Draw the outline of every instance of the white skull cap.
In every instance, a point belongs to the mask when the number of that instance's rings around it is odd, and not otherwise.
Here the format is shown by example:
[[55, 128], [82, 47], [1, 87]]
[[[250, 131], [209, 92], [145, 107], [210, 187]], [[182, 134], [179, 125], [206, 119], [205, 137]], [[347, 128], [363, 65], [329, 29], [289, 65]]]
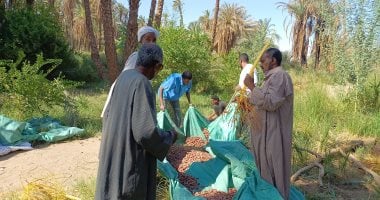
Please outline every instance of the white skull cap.
[[149, 33], [154, 33], [157, 39], [159, 36], [159, 31], [154, 28], [150, 26], [144, 26], [142, 27], [138, 30], [138, 42], [141, 42], [142, 37], [146, 34]]

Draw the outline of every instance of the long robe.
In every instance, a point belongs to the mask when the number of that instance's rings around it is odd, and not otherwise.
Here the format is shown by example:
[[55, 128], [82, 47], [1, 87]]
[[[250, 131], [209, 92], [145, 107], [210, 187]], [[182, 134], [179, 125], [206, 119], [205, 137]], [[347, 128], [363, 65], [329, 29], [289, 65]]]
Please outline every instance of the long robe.
[[149, 80], [139, 72], [135, 70], [126, 70], [118, 77], [108, 105], [103, 118], [102, 138], [99, 156], [99, 165], [96, 189], [95, 199], [102, 200], [130, 199], [132, 200], [155, 199], [156, 191], [156, 159], [163, 160], [169, 149], [172, 140], [172, 136], [166, 132], [162, 131], [157, 128], [157, 123], [155, 105], [155, 97]]
[[[138, 52], [136, 51], [132, 53], [128, 58], [122, 71], [123, 73], [125, 70], [134, 69], [135, 69], [138, 55]], [[103, 117], [110, 100], [112, 94], [114, 89], [115, 83], [115, 81], [111, 86], [109, 92], [104, 106], [101, 115], [101, 117]]]
[[256, 110], [255, 114], [258, 115], [254, 118], [260, 123], [255, 123], [251, 130], [251, 144], [252, 144], [257, 166], [263, 179], [274, 185], [285, 199], [289, 199], [291, 166], [291, 150], [292, 138], [293, 116], [293, 85], [290, 76], [280, 66], [268, 71], [262, 88], [255, 87], [250, 96], [250, 102], [255, 105]]

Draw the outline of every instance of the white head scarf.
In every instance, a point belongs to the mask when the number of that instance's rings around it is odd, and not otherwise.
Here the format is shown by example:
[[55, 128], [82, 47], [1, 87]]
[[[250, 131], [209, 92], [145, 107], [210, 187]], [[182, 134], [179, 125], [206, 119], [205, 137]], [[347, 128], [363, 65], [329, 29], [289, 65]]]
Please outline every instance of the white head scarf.
[[159, 34], [158, 30], [155, 29], [155, 28], [148, 26], [145, 26], [141, 27], [138, 31], [138, 40], [140, 43], [142, 38], [145, 34], [150, 33], [154, 33], [156, 38], [160, 37], [159, 36]]

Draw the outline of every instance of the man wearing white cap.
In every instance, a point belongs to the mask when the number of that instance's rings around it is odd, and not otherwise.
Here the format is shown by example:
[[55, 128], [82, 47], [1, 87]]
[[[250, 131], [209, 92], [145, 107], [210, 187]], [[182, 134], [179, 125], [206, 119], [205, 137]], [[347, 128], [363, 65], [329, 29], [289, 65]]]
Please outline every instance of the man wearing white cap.
[[[155, 28], [148, 26], [142, 26], [138, 31], [138, 41], [141, 45], [151, 43], [156, 43], [156, 41], [159, 36], [159, 32]], [[125, 64], [123, 71], [136, 68], [137, 55], [137, 51], [134, 51], [128, 58]], [[109, 93], [102, 112], [100, 117], [103, 117], [106, 109], [109, 103], [112, 92], [116, 81], [111, 85], [111, 87]]]
[[[147, 26], [142, 26], [138, 31], [138, 42], [142, 44], [151, 43], [156, 43], [156, 40], [159, 36], [159, 32], [155, 29], [153, 27]], [[134, 51], [129, 57], [126, 62], [123, 70], [134, 69], [136, 64], [137, 56], [137, 51]]]

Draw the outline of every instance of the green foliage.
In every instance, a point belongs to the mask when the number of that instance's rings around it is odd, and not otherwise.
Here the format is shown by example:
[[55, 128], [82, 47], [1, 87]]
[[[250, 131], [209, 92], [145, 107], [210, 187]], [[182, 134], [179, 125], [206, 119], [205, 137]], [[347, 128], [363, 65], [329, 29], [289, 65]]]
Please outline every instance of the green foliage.
[[250, 63], [253, 63], [254, 61], [257, 57], [259, 53], [267, 42], [270, 42], [270, 46], [274, 47], [274, 41], [278, 39], [279, 37], [275, 32], [273, 28], [273, 24], [270, 23], [270, 19], [265, 19], [263, 20], [259, 20], [257, 26], [254, 31], [250, 32], [247, 36], [242, 39], [237, 47], [238, 52], [243, 53], [247, 53], [250, 59]]
[[44, 57], [50, 59], [61, 59], [62, 63], [58, 67], [54, 67], [54, 70], [50, 70], [51, 65], [45, 65], [43, 70], [49, 70], [48, 78], [51, 79], [58, 76], [62, 72], [68, 78], [70, 78], [69, 73], [75, 70], [77, 64], [75, 60], [62, 31], [62, 27], [57, 14], [48, 7], [40, 6], [36, 6], [32, 9], [28, 8], [21, 8], [9, 9], [5, 11], [5, 21], [1, 23], [0, 44], [0, 59], [4, 59], [17, 60], [18, 52], [23, 51], [25, 54], [26, 59], [32, 63], [36, 61], [35, 55], [43, 53]]
[[81, 180], [76, 183], [73, 187], [73, 195], [81, 199], [86, 200], [93, 200], [95, 197], [96, 179], [96, 177], [92, 177], [90, 178], [85, 180]]
[[345, 101], [349, 107], [357, 107], [357, 110], [362, 112], [363, 113], [375, 113], [380, 110], [380, 81], [377, 77], [376, 75], [375, 75], [366, 80], [361, 87], [358, 88], [347, 94], [348, 95], [345, 97]]
[[66, 71], [65, 73], [65, 77], [70, 77], [71, 80], [80, 81], [93, 82], [98, 80], [99, 79], [97, 75], [96, 67], [94, 63], [91, 58], [91, 55], [88, 53], [81, 53], [79, 54], [75, 54], [74, 57], [77, 64], [77, 66], [74, 70]]
[[240, 75], [241, 69], [239, 63], [239, 54], [235, 51], [231, 51], [227, 54], [219, 56], [215, 56], [212, 65], [216, 67], [212, 67], [211, 79], [215, 81], [215, 87], [210, 91], [218, 95], [218, 96], [222, 96], [227, 102], [232, 96], [235, 88], [238, 83]]
[[367, 0], [360, 0], [356, 1], [351, 1], [345, 14], [347, 17], [347, 27], [350, 39], [342, 45], [344, 45], [342, 49], [343, 51], [341, 55], [337, 55], [337, 63], [335, 65], [341, 81], [347, 81], [355, 84], [359, 87], [362, 85], [371, 69], [375, 66], [374, 64], [379, 62], [376, 58], [376, 41], [376, 36], [380, 33], [377, 28], [380, 22], [380, 14], [376, 9], [375, 2]]
[[[8, 62], [0, 61], [0, 89], [1, 87], [0, 96], [1, 106], [0, 108], [2, 113], [14, 118], [22, 120], [32, 117], [45, 115], [53, 106], [61, 106], [65, 105], [66, 98], [64, 92], [65, 89], [73, 86], [73, 84], [65, 84], [61, 77], [58, 77], [51, 81], [46, 78], [49, 72], [59, 65], [61, 61], [56, 59], [44, 59], [42, 55], [38, 55], [35, 63], [31, 65], [29, 61], [24, 61], [25, 55], [21, 53], [17, 61], [12, 63]], [[46, 65], [51, 65], [50, 71], [44, 72], [41, 68]], [[23, 66], [21, 70], [16, 68], [21, 64]]]
[[84, 129], [85, 131], [78, 137], [83, 138], [87, 138], [95, 136], [101, 132], [102, 124], [102, 120], [100, 117], [107, 95], [103, 90], [96, 90], [88, 88], [78, 87], [82, 89], [71, 89], [70, 92], [66, 92], [67, 96], [67, 99], [69, 99], [64, 106], [55, 106], [53, 110], [52, 108], [48, 114], [60, 120], [63, 124], [72, 126], [76, 126]]
[[336, 113], [333, 100], [330, 99], [326, 93], [322, 85], [312, 83], [307, 86], [308, 90], [302, 90], [297, 92], [295, 96], [294, 105], [294, 144], [306, 148], [312, 149], [316, 149], [319, 151], [323, 151], [327, 146], [327, 142], [330, 138], [330, 134], [334, 127], [334, 123], [336, 123], [334, 116], [334, 113]]
[[380, 5], [379, 1], [365, 0], [354, 0], [349, 2], [341, 1], [337, 1], [334, 5], [335, 12], [321, 12], [324, 20], [323, 29], [321, 33], [322, 42], [326, 44], [322, 49], [322, 64], [331, 71], [335, 70], [335, 81], [341, 84], [352, 84], [353, 88], [353, 92], [348, 95], [348, 99], [353, 107], [354, 112], [368, 110], [370, 106], [375, 106], [373, 102], [377, 101], [373, 95], [376, 91], [376, 87], [372, 89], [368, 89], [367, 81], [368, 77], [375, 68], [379, 66], [379, 49], [378, 36], [380, 32], [379, 26], [380, 22]]
[[[331, 79], [334, 75], [329, 74], [312, 70], [296, 71], [291, 69], [291, 74], [293, 81], [295, 91], [294, 108], [294, 112], [293, 143], [297, 146], [315, 150], [316, 151], [323, 152], [334, 145], [335, 137], [341, 133], [349, 133], [355, 135], [363, 135], [376, 137], [380, 137], [380, 111], [370, 103], [366, 103], [367, 107], [363, 104], [359, 105], [372, 111], [362, 112], [354, 112], [354, 106], [352, 101], [346, 98], [347, 92], [347, 88], [339, 85], [331, 85]], [[295, 152], [296, 160], [301, 161], [307, 159]], [[373, 84], [373, 81], [368, 82]], [[367, 96], [365, 99], [369, 99]]]
[[205, 34], [198, 32], [190, 31], [183, 28], [178, 28], [171, 26], [165, 27], [160, 30], [160, 38], [158, 43], [162, 47], [164, 54], [164, 69], [155, 80], [153, 84], [157, 85], [161, 83], [155, 82], [164, 80], [168, 75], [175, 72], [180, 73], [186, 70], [188, 70], [193, 73], [193, 86], [196, 91], [204, 91], [210, 89], [213, 81], [206, 78], [210, 76], [210, 62], [211, 54], [209, 48], [210, 42]]

